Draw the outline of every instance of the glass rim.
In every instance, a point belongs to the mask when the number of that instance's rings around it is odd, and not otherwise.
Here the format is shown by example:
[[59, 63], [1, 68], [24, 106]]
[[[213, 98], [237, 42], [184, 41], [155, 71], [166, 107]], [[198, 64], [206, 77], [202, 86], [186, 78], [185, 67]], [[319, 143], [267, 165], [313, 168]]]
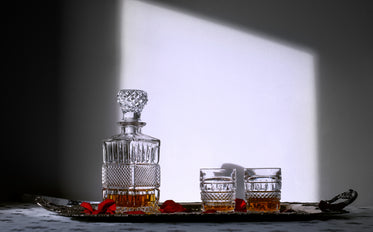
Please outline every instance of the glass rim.
[[281, 168], [244, 168], [244, 179], [247, 180], [251, 180], [254, 178], [264, 178], [275, 177], [281, 180], [282, 172]]
[[268, 167], [270, 168], [263, 167], [265, 168], [261, 167], [263, 168], [244, 168], [244, 170], [250, 169], [251, 170], [265, 170], [263, 169], [272, 170], [281, 170], [281, 168], [277, 167]]
[[199, 174], [200, 172], [200, 180], [203, 181], [204, 181], [211, 178], [230, 178], [233, 180], [237, 179], [236, 178], [237, 172], [236, 168], [201, 168]]
[[200, 168], [201, 172], [203, 170], [232, 170], [232, 171], [237, 169], [235, 168]]

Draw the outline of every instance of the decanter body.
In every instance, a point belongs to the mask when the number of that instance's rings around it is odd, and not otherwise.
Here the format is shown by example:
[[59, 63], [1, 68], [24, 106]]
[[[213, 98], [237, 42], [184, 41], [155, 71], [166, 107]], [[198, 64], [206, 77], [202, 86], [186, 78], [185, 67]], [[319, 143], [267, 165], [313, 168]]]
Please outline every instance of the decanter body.
[[113, 199], [116, 203], [117, 209], [117, 213], [121, 213], [131, 211], [143, 211], [147, 213], [153, 213], [158, 211], [160, 179], [159, 153], [160, 145], [160, 140], [141, 133], [141, 128], [146, 124], [140, 121], [141, 110], [147, 101], [147, 96], [146, 92], [139, 90], [121, 90], [117, 95], [123, 114], [122, 121], [119, 122], [121, 129], [121, 133], [103, 141], [103, 147], [102, 184], [103, 199]]

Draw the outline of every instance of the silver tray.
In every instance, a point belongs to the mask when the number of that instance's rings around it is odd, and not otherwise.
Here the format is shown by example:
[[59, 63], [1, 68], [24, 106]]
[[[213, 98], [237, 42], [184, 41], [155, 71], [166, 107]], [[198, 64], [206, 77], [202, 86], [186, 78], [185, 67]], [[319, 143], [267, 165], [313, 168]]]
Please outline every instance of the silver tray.
[[[229, 213], [203, 213], [201, 210], [201, 202], [189, 202], [179, 203], [187, 209], [187, 212], [167, 213], [145, 214], [115, 214], [111, 215], [107, 214], [90, 215], [83, 212], [84, 208], [80, 206], [81, 201], [70, 200], [45, 196], [38, 196], [33, 200], [40, 206], [59, 215], [71, 218], [75, 220], [103, 222], [226, 222], [249, 221], [290, 221], [313, 220], [317, 219], [322, 220], [345, 217], [348, 211], [341, 209], [326, 210], [322, 211], [319, 207], [320, 203], [290, 202], [281, 202], [281, 207], [280, 212], [274, 213], [233, 212]], [[97, 207], [99, 202], [93, 202], [85, 201], [91, 203], [92, 207]]]

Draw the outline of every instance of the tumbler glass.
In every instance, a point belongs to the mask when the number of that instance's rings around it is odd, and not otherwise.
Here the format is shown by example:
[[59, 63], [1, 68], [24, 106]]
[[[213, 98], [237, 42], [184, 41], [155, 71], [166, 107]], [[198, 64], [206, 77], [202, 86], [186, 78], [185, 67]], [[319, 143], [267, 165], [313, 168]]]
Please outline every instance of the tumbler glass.
[[233, 212], [235, 207], [236, 183], [236, 169], [214, 168], [201, 168], [200, 171], [200, 183], [202, 206], [203, 211], [213, 210], [219, 212]]
[[282, 183], [281, 172], [281, 168], [246, 168], [244, 177], [245, 187], [245, 193], [247, 205], [247, 210], [253, 212], [277, 212], [280, 210], [281, 188]]

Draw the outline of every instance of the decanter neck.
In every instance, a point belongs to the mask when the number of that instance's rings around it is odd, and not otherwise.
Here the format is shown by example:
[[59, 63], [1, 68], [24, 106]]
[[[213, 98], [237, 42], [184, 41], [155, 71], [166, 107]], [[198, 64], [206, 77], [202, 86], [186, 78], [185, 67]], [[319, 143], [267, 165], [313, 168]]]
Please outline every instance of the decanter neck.
[[141, 113], [139, 112], [125, 112], [127, 113], [123, 113], [122, 118], [122, 122], [136, 122], [140, 121]]
[[141, 133], [141, 128], [147, 124], [144, 122], [135, 121], [131, 122], [124, 121], [120, 121], [119, 123], [121, 127], [121, 134], [128, 134]]

